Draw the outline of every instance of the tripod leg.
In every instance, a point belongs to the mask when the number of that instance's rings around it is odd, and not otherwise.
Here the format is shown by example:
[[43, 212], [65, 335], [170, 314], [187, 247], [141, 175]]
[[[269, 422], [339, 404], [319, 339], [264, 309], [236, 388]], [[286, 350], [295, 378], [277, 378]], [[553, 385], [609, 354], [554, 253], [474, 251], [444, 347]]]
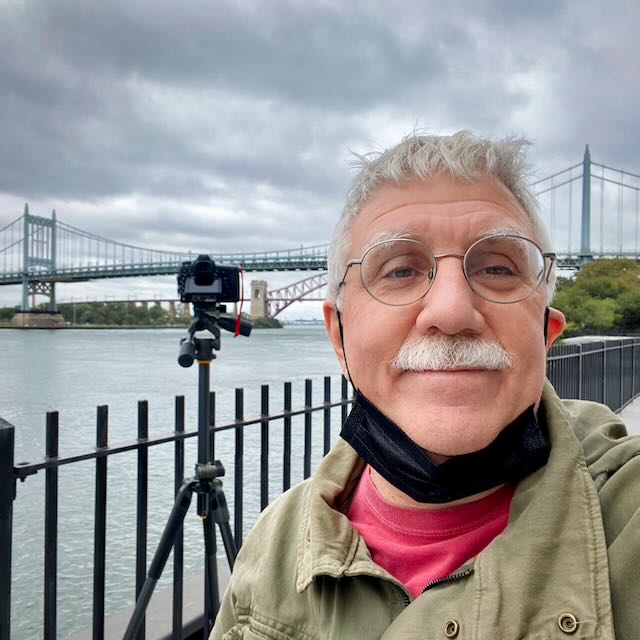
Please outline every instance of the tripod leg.
[[237, 553], [235, 541], [229, 522], [220, 523], [219, 527], [223, 541], [228, 562], [230, 568], [232, 571]]
[[232, 571], [237, 553], [237, 549], [230, 525], [230, 516], [225, 495], [223, 491], [220, 483], [215, 485], [211, 503], [211, 513], [219, 527], [223, 541], [228, 562], [230, 568]]
[[211, 630], [220, 605], [218, 574], [217, 570], [215, 530], [213, 521], [211, 517], [203, 518], [203, 530], [205, 545], [205, 591], [204, 614], [204, 639], [207, 639]]
[[146, 610], [156, 584], [161, 575], [171, 550], [182, 525], [190, 504], [194, 489], [198, 482], [194, 477], [185, 480], [179, 490], [172, 510], [149, 568], [146, 579], [137, 601], [135, 608], [122, 640], [134, 640], [143, 621]]

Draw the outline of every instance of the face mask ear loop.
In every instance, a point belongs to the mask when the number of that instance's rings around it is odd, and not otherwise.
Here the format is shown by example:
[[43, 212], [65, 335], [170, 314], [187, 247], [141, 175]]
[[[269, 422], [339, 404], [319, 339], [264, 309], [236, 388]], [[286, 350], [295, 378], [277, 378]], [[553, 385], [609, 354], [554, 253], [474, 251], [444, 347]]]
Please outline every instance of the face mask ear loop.
[[338, 321], [339, 329], [341, 344], [345, 366], [347, 373], [349, 381], [355, 391], [359, 391], [358, 390], [354, 382], [348, 366], [344, 341], [344, 331], [340, 311], [336, 308], [336, 313]]
[[546, 347], [548, 332], [548, 325], [549, 319], [550, 309], [548, 306], [545, 308], [544, 323], [544, 343]]

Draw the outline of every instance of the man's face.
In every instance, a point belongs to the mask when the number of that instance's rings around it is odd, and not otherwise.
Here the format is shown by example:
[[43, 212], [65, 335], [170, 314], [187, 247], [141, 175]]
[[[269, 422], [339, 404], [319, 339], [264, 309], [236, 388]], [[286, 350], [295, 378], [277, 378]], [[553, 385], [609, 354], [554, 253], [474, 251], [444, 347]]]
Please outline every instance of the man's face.
[[[345, 371], [345, 360], [355, 386], [376, 406], [395, 422], [421, 447], [433, 453], [448, 456], [472, 452], [487, 446], [501, 430], [528, 407], [539, 402], [544, 381], [546, 349], [544, 337], [545, 284], [525, 300], [511, 304], [497, 304], [485, 300], [472, 291], [464, 277], [461, 260], [452, 256], [439, 259], [436, 278], [426, 296], [413, 304], [399, 307], [387, 306], [373, 299], [361, 285], [357, 264], [349, 268], [342, 292], [344, 339], [343, 353], [334, 303], [325, 302], [325, 317], [328, 333]], [[427, 244], [436, 255], [446, 253], [463, 254], [474, 241], [491, 230], [507, 229], [536, 241], [531, 223], [513, 195], [500, 183], [490, 180], [469, 183], [438, 176], [428, 180], [381, 186], [364, 206], [351, 227], [352, 243], [347, 259], [358, 259], [376, 239], [387, 234], [407, 234]], [[454, 336], [459, 335], [499, 343], [513, 358], [513, 367], [501, 370], [404, 371], [393, 366], [392, 362], [403, 343], [425, 336]], [[552, 309], [548, 345], [559, 335], [564, 327], [564, 317]]]

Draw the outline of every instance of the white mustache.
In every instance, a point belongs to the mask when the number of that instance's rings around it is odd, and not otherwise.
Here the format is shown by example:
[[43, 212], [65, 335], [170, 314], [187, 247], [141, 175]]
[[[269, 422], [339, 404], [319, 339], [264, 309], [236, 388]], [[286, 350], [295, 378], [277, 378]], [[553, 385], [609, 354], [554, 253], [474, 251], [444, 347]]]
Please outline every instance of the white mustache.
[[449, 336], [439, 335], [437, 336], [425, 336], [404, 343], [391, 364], [397, 368], [409, 371], [422, 371], [431, 370], [435, 371], [463, 369], [503, 370], [514, 366], [512, 356], [497, 343], [482, 340], [463, 335]]

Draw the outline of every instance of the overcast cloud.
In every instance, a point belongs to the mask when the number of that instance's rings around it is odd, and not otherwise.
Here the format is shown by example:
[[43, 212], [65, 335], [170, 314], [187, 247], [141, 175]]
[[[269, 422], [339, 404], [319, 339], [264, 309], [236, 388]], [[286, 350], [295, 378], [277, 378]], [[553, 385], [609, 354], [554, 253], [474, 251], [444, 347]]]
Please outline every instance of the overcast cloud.
[[[352, 2], [314, 1], [204, 1], [112, 0], [102, 3], [73, 0], [0, 0], [0, 30], [4, 54], [0, 60], [0, 227], [20, 215], [26, 200], [34, 213], [47, 216], [54, 207], [61, 220], [100, 235], [155, 248], [216, 251], [281, 249], [327, 242], [350, 180], [350, 151], [364, 152], [392, 144], [416, 127], [441, 134], [467, 128], [486, 136], [521, 133], [536, 143], [530, 155], [540, 177], [580, 161], [587, 142], [595, 160], [639, 173], [640, 165], [638, 122], [640, 115], [640, 4], [634, 0], [566, 2], [559, 0]], [[69, 294], [129, 291], [133, 287], [173, 291], [173, 279], [77, 284]], [[4, 289], [1, 300], [18, 303], [17, 289]], [[275, 284], [297, 279], [290, 274], [270, 279]]]

